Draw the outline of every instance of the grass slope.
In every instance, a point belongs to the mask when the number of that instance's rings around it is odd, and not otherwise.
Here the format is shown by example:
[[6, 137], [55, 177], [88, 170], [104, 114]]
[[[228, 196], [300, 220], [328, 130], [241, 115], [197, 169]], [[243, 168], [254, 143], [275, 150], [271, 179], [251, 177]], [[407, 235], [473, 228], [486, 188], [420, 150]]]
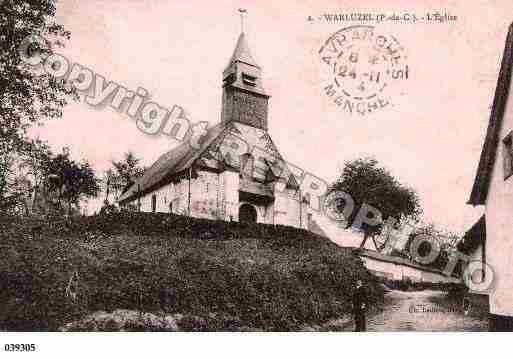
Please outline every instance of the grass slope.
[[[307, 324], [319, 324], [349, 312], [352, 287], [357, 276], [368, 282], [371, 304], [376, 305], [382, 302], [384, 292], [349, 249], [339, 247], [323, 237], [291, 227], [257, 224], [253, 225], [196, 219], [166, 214], [119, 213], [75, 219], [67, 222], [49, 221], [43, 223], [16, 218], [0, 218], [0, 330], [56, 330], [65, 324], [99, 311], [111, 312], [120, 309], [136, 310], [147, 313], [180, 313], [179, 330], [297, 330]], [[65, 293], [74, 272], [79, 274], [75, 300]], [[160, 330], [152, 327], [134, 323], [132, 330]]]

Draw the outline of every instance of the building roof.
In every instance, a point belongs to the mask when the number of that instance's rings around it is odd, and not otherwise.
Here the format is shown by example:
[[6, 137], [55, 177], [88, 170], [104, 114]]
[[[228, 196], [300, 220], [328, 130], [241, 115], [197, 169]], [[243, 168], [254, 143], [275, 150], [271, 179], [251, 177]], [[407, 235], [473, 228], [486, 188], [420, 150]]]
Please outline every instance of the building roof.
[[360, 256], [367, 257], [378, 261], [396, 264], [397, 265], [401, 265], [427, 272], [435, 273], [443, 276], [450, 277], [440, 270], [435, 268], [420, 265], [408, 259], [396, 256], [394, 256], [371, 250], [359, 248], [355, 252]]
[[[122, 204], [133, 200], [157, 189], [172, 181], [176, 176], [184, 173], [195, 163], [209, 167], [205, 161], [211, 154], [208, 148], [216, 148], [210, 146], [220, 146], [224, 139], [235, 133], [244, 138], [247, 134], [239, 132], [238, 128], [249, 128], [249, 126], [241, 124], [237, 125], [220, 123], [209, 129], [203, 138], [198, 149], [191, 146], [188, 138], [181, 144], [158, 158], [153, 165], [124, 192], [117, 201]], [[274, 184], [278, 179], [286, 180], [286, 188], [299, 188], [298, 181], [285, 163], [281, 173], [273, 173], [276, 169], [264, 159], [267, 166], [266, 180], [262, 183], [243, 178], [240, 183], [240, 190], [246, 192], [274, 198]], [[282, 157], [275, 147], [271, 139], [270, 143], [269, 154], [272, 158], [283, 161]], [[226, 158], [215, 158], [217, 169], [229, 167], [233, 167], [233, 163], [228, 163]]]
[[155, 162], [140, 178], [136, 179], [134, 184], [125, 192], [121, 196], [117, 202], [123, 203], [138, 197], [165, 183], [171, 175], [178, 173], [190, 167], [195, 160], [199, 158], [213, 141], [217, 138], [225, 131], [227, 127], [220, 124], [208, 129], [200, 145], [199, 149], [193, 148], [188, 140], [159, 157]]
[[235, 48], [227, 67], [230, 67], [234, 63], [238, 61], [255, 67], [260, 68], [256, 63], [256, 62], [252, 56], [244, 33], [242, 32], [239, 37]]
[[480, 205], [485, 204], [487, 196], [493, 168], [495, 162], [500, 132], [511, 81], [511, 74], [513, 59], [513, 24], [510, 25], [506, 41], [492, 107], [485, 139], [481, 154], [479, 163], [472, 190], [468, 203], [474, 205]]
[[483, 215], [464, 235], [462, 241], [458, 242], [457, 249], [464, 254], [469, 254], [476, 250], [478, 247], [486, 241], [486, 225], [485, 216]]

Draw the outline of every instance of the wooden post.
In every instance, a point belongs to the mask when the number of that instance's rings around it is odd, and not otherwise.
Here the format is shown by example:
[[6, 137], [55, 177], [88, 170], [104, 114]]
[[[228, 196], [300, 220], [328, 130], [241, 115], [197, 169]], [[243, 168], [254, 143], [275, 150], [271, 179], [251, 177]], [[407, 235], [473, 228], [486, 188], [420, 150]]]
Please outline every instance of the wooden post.
[[137, 186], [138, 190], [138, 195], [137, 193], [138, 199], [138, 212], [142, 211], [141, 210], [141, 203], [140, 196], [141, 188], [140, 190], [140, 186], [139, 182]]
[[106, 187], [105, 202], [108, 202], [109, 193], [110, 185], [110, 178], [108, 177], [107, 176]]
[[272, 224], [275, 225], [275, 212], [276, 196], [276, 191], [274, 190], [273, 189], [274, 193], [273, 191], [274, 195], [275, 193], [274, 200], [271, 205], [272, 205], [272, 214], [271, 212], [272, 218]]
[[364, 248], [365, 244], [367, 240], [368, 236], [367, 232], [364, 231], [364, 238], [361, 244], [360, 243], [360, 248]]
[[302, 193], [300, 189], [299, 190], [299, 207], [300, 205], [299, 212], [299, 224], [300, 224], [299, 228], [302, 228]]
[[189, 178], [188, 185], [188, 216], [192, 215], [191, 214], [191, 186], [192, 168], [192, 164], [190, 168], [189, 166], [188, 180]]
[[219, 200], [220, 182], [220, 174], [218, 171], [217, 176], [218, 181], [217, 183], [216, 200], [216, 215], [217, 219], [222, 219], [220, 218], [219, 205]]
[[375, 235], [374, 235], [371, 237], [374, 244], [375, 248], [379, 253], [380, 249], [375, 239]]

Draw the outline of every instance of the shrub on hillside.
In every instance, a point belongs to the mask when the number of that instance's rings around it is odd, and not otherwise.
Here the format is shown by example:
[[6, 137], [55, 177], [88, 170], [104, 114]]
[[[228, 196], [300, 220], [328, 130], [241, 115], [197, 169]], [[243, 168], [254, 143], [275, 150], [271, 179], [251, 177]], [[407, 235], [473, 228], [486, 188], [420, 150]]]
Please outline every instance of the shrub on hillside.
[[[0, 242], [5, 254], [0, 269], [0, 329], [17, 330], [55, 330], [65, 324], [99, 311], [112, 312], [121, 309], [152, 313], [175, 313], [184, 315], [178, 325], [187, 330], [248, 330], [255, 327], [264, 330], [296, 330], [306, 323], [318, 324], [350, 312], [351, 295], [355, 278], [362, 278], [369, 285], [369, 302], [374, 306], [382, 302], [383, 290], [350, 250], [339, 247], [322, 237], [291, 227], [201, 220], [169, 215], [124, 213], [78, 219], [66, 224], [66, 230], [59, 230], [46, 223], [39, 238], [34, 238], [26, 223], [1, 222], [4, 232], [0, 234]], [[75, 298], [66, 295], [72, 276], [76, 272], [79, 278]], [[210, 233], [207, 239], [197, 240], [206, 230]]]

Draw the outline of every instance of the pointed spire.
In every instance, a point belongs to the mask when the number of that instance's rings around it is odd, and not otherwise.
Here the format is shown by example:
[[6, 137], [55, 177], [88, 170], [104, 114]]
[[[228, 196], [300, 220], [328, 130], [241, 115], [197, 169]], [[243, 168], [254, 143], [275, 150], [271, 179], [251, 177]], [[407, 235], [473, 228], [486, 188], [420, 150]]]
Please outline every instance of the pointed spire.
[[229, 66], [235, 62], [242, 62], [255, 67], [260, 68], [256, 63], [252, 56], [248, 46], [244, 32], [241, 32], [236, 45], [235, 49], [228, 65]]
[[244, 9], [239, 9], [241, 16], [241, 31], [234, 51], [226, 68], [224, 69], [222, 78], [223, 98], [221, 116], [221, 121], [225, 125], [233, 121], [243, 123], [249, 126], [262, 129], [267, 131], [267, 123], [268, 101], [269, 97], [262, 85], [262, 69], [257, 64], [250, 52], [246, 37], [242, 28], [244, 25], [243, 18]]

